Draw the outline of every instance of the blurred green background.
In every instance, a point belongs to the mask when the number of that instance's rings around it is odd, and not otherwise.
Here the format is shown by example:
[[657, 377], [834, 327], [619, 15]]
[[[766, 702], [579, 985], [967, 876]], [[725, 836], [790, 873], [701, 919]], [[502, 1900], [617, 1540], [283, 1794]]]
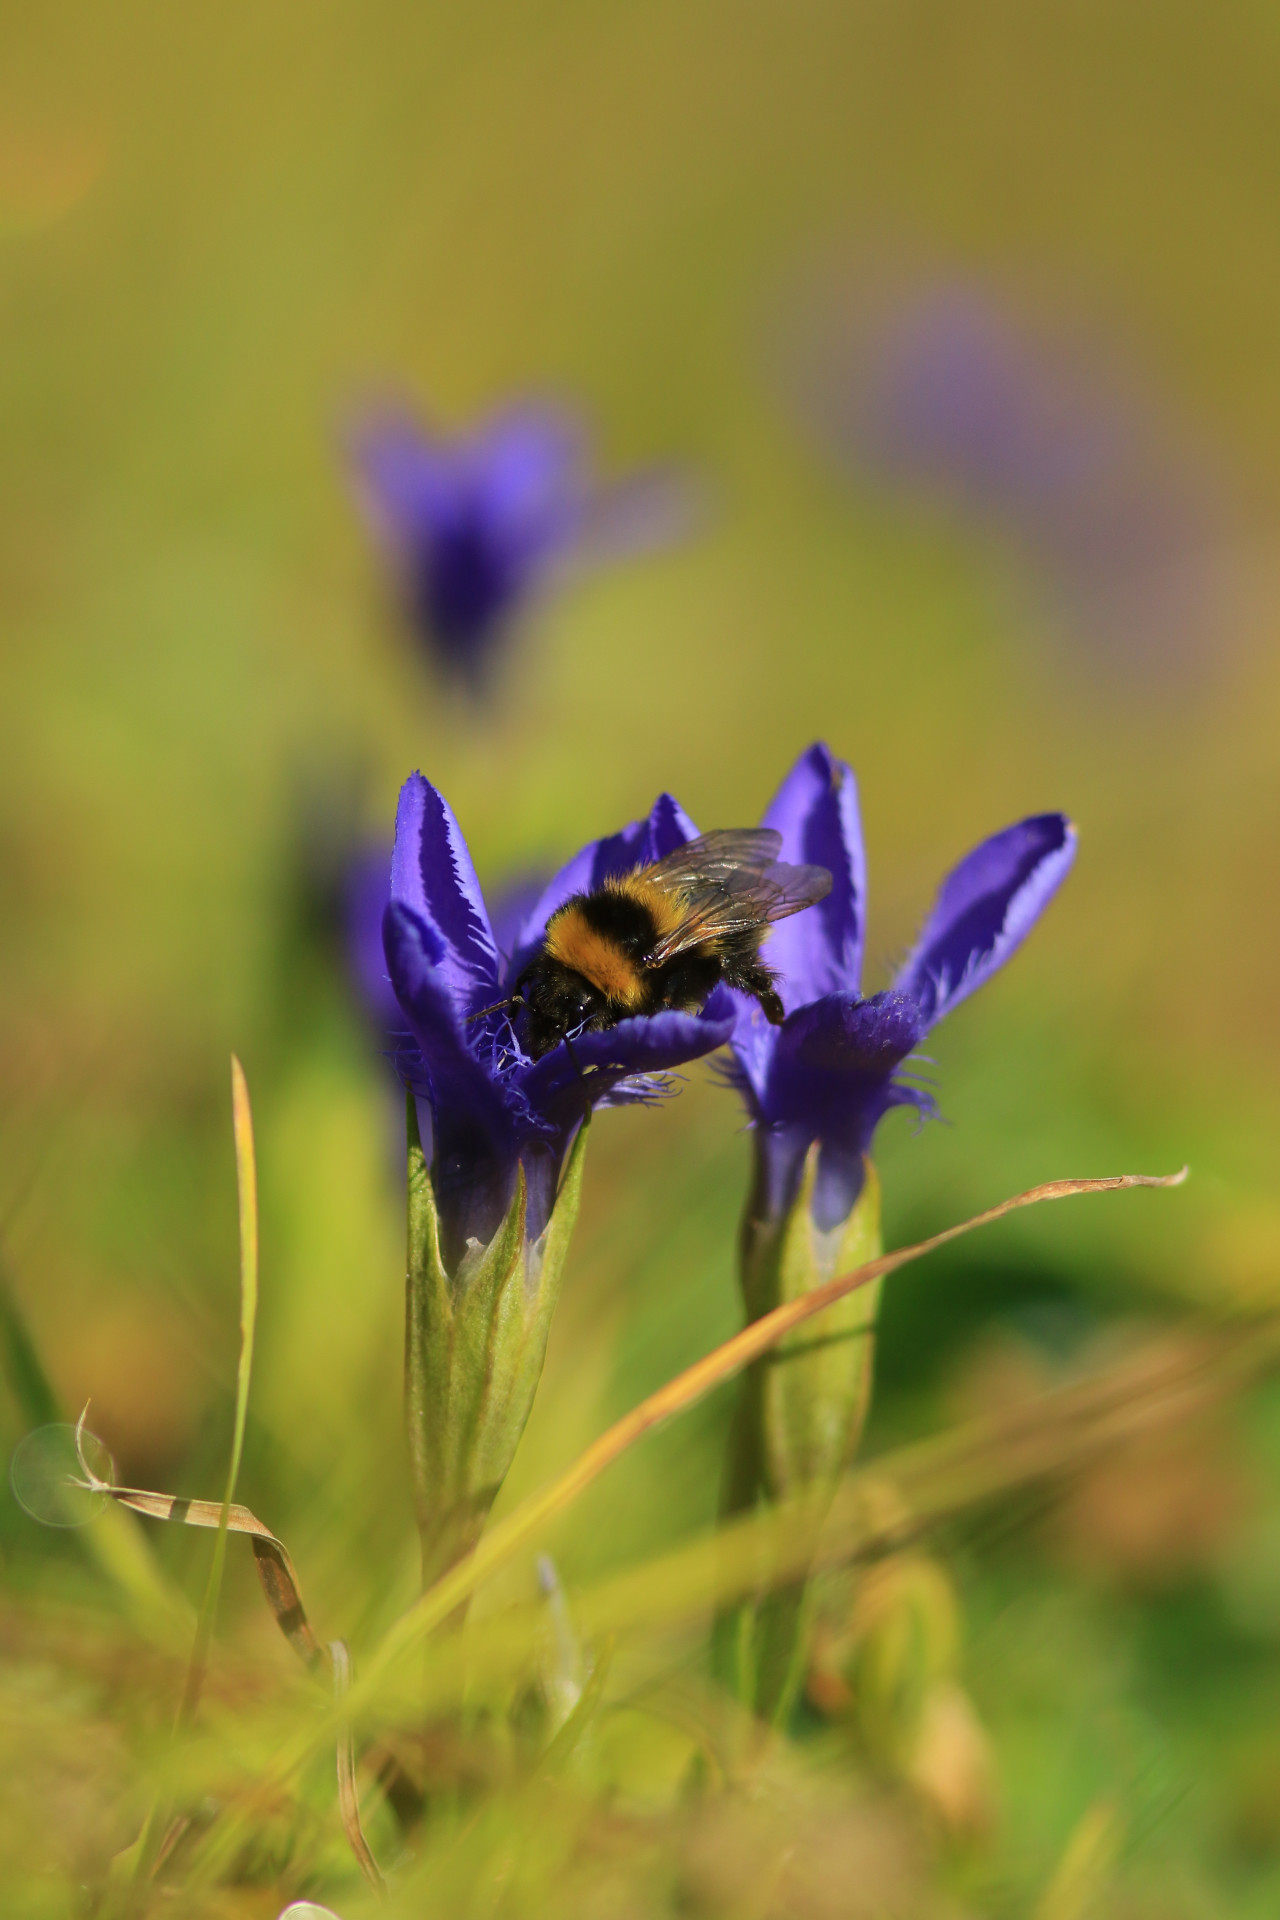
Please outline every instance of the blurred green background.
[[[225, 1456], [236, 1334], [235, 1217], [226, 1056], [239, 1052], [255, 1096], [264, 1209], [262, 1333], [244, 1497], [291, 1541], [314, 1616], [354, 1636], [412, 1589], [397, 1405], [402, 1254], [394, 1092], [306, 888], [331, 827], [387, 835], [399, 782], [418, 765], [449, 795], [485, 878], [555, 860], [674, 790], [701, 826], [753, 822], [797, 751], [819, 735], [858, 769], [871, 868], [870, 985], [882, 985], [946, 868], [979, 837], [1025, 812], [1064, 806], [1081, 829], [1078, 868], [1024, 954], [935, 1037], [943, 1127], [889, 1120], [879, 1146], [891, 1245], [1052, 1176], [1194, 1168], [1187, 1190], [1037, 1212], [904, 1277], [888, 1300], [875, 1445], [934, 1429], [994, 1341], [1054, 1368], [1117, 1324], [1273, 1303], [1280, 1287], [1278, 905], [1280, 386], [1280, 18], [1267, 7], [931, 5], [403, 5], [403, 0], [6, 6], [0, 67], [0, 1252], [65, 1407], [86, 1399], [127, 1480], [213, 1493]], [[976, 1698], [991, 1733], [1007, 1811], [993, 1879], [1016, 1912], [1099, 1795], [1128, 1808], [1134, 1914], [1272, 1913], [1280, 1882], [1280, 1404], [1259, 1393], [1215, 1442], [1203, 1542], [1176, 1501], [1162, 1551], [1132, 1554], [1098, 1521], [1068, 1551], [1031, 1528], [957, 1544]], [[962, 282], [1034, 339], [1086, 339], [1142, 397], [1156, 445], [1192, 449], [1216, 488], [1217, 593], [1186, 651], [1060, 620], [1034, 551], [992, 516], [842, 464], [793, 400], [798, 370], [840, 301]], [[334, 449], [351, 398], [390, 381], [455, 427], [530, 390], [579, 400], [596, 424], [604, 473], [671, 456], [687, 463], [707, 505], [683, 543], [576, 581], [537, 611], [487, 714], [463, 709], [437, 686], [396, 616]], [[736, 1103], [700, 1070], [662, 1111], [605, 1116], [591, 1147], [586, 1208], [538, 1407], [504, 1504], [549, 1476], [612, 1417], [737, 1325], [732, 1241], [748, 1160]], [[623, 1464], [554, 1542], [568, 1580], [592, 1577], [710, 1518], [727, 1403], [718, 1399]], [[74, 1556], [6, 1504], [3, 1543], [14, 1606], [45, 1592], [90, 1604]], [[245, 1567], [235, 1570], [233, 1630], [270, 1639]], [[159, 1555], [197, 1591], [199, 1547], [159, 1538]]]

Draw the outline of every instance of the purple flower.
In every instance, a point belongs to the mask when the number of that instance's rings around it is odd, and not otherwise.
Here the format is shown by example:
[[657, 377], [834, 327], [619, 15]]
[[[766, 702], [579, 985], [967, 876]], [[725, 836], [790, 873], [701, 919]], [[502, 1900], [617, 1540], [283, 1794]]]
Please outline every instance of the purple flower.
[[828, 348], [807, 405], [821, 433], [860, 469], [924, 492], [1014, 536], [1041, 570], [1080, 639], [1118, 664], [1216, 653], [1222, 645], [1227, 529], [1211, 465], [1185, 434], [1087, 342], [1023, 325], [978, 285], [940, 280], [890, 302], [886, 313]]
[[901, 1071], [925, 1036], [942, 1017], [994, 974], [1023, 940], [1068, 872], [1075, 853], [1075, 829], [1061, 813], [1032, 816], [985, 840], [946, 877], [921, 935], [889, 989], [864, 998], [860, 991], [865, 921], [865, 863], [853, 771], [817, 743], [798, 760], [763, 819], [783, 835], [781, 859], [822, 864], [834, 874], [832, 892], [815, 909], [774, 929], [767, 951], [788, 1017], [780, 1028], [769, 1027], [753, 1002], [742, 999], [733, 1044], [733, 1080], [742, 1090], [757, 1130], [757, 1209], [768, 1219], [780, 1219], [797, 1195], [808, 1149], [820, 1142], [813, 1211], [819, 1229], [832, 1229], [847, 1217], [862, 1187], [864, 1159], [881, 1118], [895, 1106], [909, 1105], [926, 1116], [934, 1111], [932, 1098]]
[[469, 435], [448, 441], [398, 408], [368, 416], [350, 438], [350, 454], [364, 511], [394, 567], [408, 617], [443, 670], [477, 692], [515, 619], [570, 558], [587, 550], [644, 545], [674, 533], [678, 516], [668, 510], [675, 497], [672, 476], [655, 468], [609, 488], [592, 484], [581, 425], [564, 410], [524, 405], [492, 416]]
[[540, 939], [550, 914], [575, 891], [599, 887], [606, 877], [664, 857], [697, 833], [672, 797], [661, 795], [646, 818], [584, 848], [544, 887], [514, 937], [512, 954], [505, 961], [461, 831], [445, 800], [420, 773], [412, 775], [401, 791], [384, 934], [386, 965], [407, 1032], [396, 1051], [399, 1071], [429, 1111], [431, 1140], [425, 1140], [449, 1263], [457, 1261], [471, 1236], [487, 1243], [507, 1211], [521, 1163], [528, 1186], [527, 1240], [536, 1240], [549, 1216], [565, 1151], [589, 1109], [650, 1099], [658, 1088], [653, 1076], [711, 1052], [732, 1034], [737, 1009], [729, 989], [717, 987], [698, 1015], [671, 1011], [627, 1019], [605, 1032], [585, 1032], [533, 1061], [506, 1011], [484, 1012], [506, 996]]

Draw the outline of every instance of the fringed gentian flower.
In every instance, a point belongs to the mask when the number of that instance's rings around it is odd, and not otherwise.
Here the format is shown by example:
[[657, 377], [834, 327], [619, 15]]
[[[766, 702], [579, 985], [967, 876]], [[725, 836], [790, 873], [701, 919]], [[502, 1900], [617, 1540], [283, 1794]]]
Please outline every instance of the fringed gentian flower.
[[[562, 1043], [535, 1061], [522, 1048], [519, 1023], [500, 1007], [540, 939], [551, 912], [576, 891], [598, 888], [608, 876], [664, 857], [696, 832], [673, 798], [661, 796], [647, 818], [584, 848], [545, 888], [520, 930], [505, 966], [463, 836], [444, 798], [419, 774], [402, 789], [384, 930], [387, 969], [407, 1031], [397, 1049], [398, 1066], [411, 1092], [409, 1306], [406, 1372], [410, 1438], [426, 1574], [434, 1575], [471, 1548], [509, 1466], [532, 1404], [578, 1199], [586, 1119], [592, 1108], [653, 1098], [664, 1072], [719, 1048], [733, 1032], [736, 1008], [728, 989], [716, 988], [699, 1014], [663, 1011]], [[416, 1138], [415, 1107], [429, 1137]]]
[[608, 488], [590, 479], [581, 423], [562, 409], [528, 406], [496, 414], [468, 436], [447, 440], [401, 410], [386, 410], [367, 419], [351, 437], [350, 450], [361, 500], [374, 532], [388, 553], [409, 620], [442, 670], [475, 693], [482, 692], [494, 660], [513, 624], [568, 561], [588, 553], [633, 548], [670, 537], [680, 520], [674, 476], [654, 468]]
[[756, 1128], [759, 1218], [778, 1220], [797, 1196], [808, 1151], [817, 1146], [811, 1211], [818, 1231], [829, 1234], [846, 1220], [863, 1187], [866, 1158], [878, 1123], [895, 1106], [908, 1105], [929, 1116], [933, 1100], [910, 1076], [909, 1060], [938, 1021], [997, 972], [1028, 934], [1069, 870], [1075, 851], [1075, 830], [1061, 813], [1032, 816], [982, 842], [945, 879], [920, 938], [888, 989], [864, 998], [861, 992], [866, 890], [865, 865], [854, 775], [819, 743], [800, 758], [763, 819], [783, 835], [781, 859], [821, 863], [833, 873], [832, 893], [811, 912], [776, 927], [766, 950], [788, 1018], [781, 1027], [771, 1027], [744, 1001], [733, 1043], [736, 1078]]
[[[864, 856], [853, 772], [819, 743], [801, 757], [763, 818], [782, 835], [781, 859], [822, 864], [834, 875], [831, 893], [810, 912], [777, 926], [766, 950], [786, 1012], [784, 1024], [773, 1028], [743, 999], [733, 1042], [732, 1077], [743, 1093], [754, 1127], [754, 1185], [742, 1236], [742, 1286], [749, 1320], [880, 1254], [879, 1189], [869, 1155], [878, 1123], [897, 1105], [932, 1114], [933, 1101], [910, 1074], [911, 1057], [938, 1021], [995, 973], [1024, 939], [1067, 873], [1075, 853], [1075, 830], [1060, 813], [1033, 816], [982, 842], [945, 879], [920, 938], [889, 989], [864, 997], [861, 990], [866, 890]], [[869, 1398], [876, 1287], [854, 1292], [747, 1378], [734, 1439], [726, 1501], [731, 1509], [812, 1489], [821, 1501], [856, 1448]], [[767, 1716], [783, 1712], [793, 1695], [802, 1636], [795, 1595], [738, 1611], [720, 1627], [721, 1668], [741, 1697]]]

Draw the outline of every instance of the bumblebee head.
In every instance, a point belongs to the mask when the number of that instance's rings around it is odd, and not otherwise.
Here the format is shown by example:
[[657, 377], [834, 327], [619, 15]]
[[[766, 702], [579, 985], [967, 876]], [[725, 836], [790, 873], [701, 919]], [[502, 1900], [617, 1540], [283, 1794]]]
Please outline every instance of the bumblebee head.
[[529, 1050], [535, 1059], [541, 1057], [568, 1035], [586, 1027], [608, 1024], [609, 1002], [604, 994], [579, 973], [555, 960], [545, 958], [528, 975], [522, 986], [521, 997], [527, 1010]]

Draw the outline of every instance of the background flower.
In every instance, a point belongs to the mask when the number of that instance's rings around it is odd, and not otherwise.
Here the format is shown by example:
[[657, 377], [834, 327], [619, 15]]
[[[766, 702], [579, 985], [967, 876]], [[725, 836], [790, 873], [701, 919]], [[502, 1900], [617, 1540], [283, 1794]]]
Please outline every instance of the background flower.
[[448, 438], [399, 408], [371, 413], [350, 435], [349, 451], [361, 504], [394, 569], [407, 615], [440, 668], [476, 692], [483, 688], [500, 645], [515, 621], [571, 559], [640, 547], [672, 536], [684, 521], [682, 487], [672, 472], [656, 467], [606, 487], [592, 479], [583, 422], [566, 408], [526, 405], [496, 413], [469, 434]]
[[918, 495], [1014, 541], [1033, 564], [1077, 646], [1115, 668], [1202, 666], [1220, 656], [1238, 622], [1232, 606], [1240, 536], [1230, 528], [1221, 483], [1212, 461], [1183, 422], [1076, 327], [1036, 325], [978, 279], [939, 277], [895, 293], [866, 296], [866, 312], [818, 321], [825, 336], [805, 377], [805, 412], [851, 471]]

